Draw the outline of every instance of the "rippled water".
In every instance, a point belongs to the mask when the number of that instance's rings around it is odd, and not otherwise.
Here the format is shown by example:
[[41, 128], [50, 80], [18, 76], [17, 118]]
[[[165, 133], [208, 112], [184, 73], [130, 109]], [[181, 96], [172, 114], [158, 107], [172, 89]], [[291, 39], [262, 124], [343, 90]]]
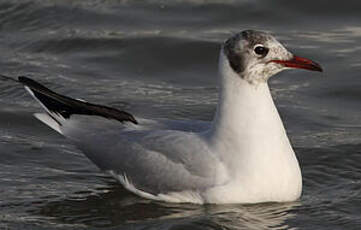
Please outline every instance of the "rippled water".
[[118, 0], [56, 1], [37, 1], [1, 0], [0, 5], [0, 59], [1, 73], [13, 76], [22, 75], [31, 76], [57, 91], [74, 97], [118, 107], [140, 116], [211, 120], [217, 103], [216, 66], [220, 43], [234, 32], [248, 28], [271, 31], [298, 55], [311, 58], [321, 63], [325, 71], [322, 75], [304, 71], [290, 71], [282, 73], [270, 80], [273, 95], [301, 164], [304, 178], [303, 198], [297, 202], [279, 204], [235, 205], [215, 205], [167, 204], [142, 199], [127, 192], [111, 178], [101, 172], [70, 143], [34, 119], [31, 114], [42, 110], [20, 87], [9, 81], [0, 81], [0, 229], [245, 229], [361, 229], [361, 223], [361, 56], [361, 3], [357, 1], [219, 1], [187, 0], [163, 1], [159, 0], [137, 1]]

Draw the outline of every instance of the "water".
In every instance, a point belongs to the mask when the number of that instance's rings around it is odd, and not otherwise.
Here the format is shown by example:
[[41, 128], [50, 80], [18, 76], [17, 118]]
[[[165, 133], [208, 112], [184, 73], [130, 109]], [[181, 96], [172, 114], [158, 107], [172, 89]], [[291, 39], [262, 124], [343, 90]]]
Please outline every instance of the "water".
[[257, 29], [271, 31], [298, 55], [308, 57], [321, 63], [325, 71], [321, 74], [303, 71], [286, 71], [272, 78], [270, 82], [273, 95], [301, 164], [304, 180], [303, 196], [300, 201], [280, 204], [234, 205], [214, 205], [168, 204], [146, 200], [130, 194], [111, 178], [101, 172], [70, 143], [34, 119], [31, 114], [42, 110], [23, 90], [12, 82], [2, 81], [0, 85], [0, 229], [297, 229], [361, 229], [361, 112], [360, 107], [361, 89], [361, 3], [357, 1], [229, 1], [176, 0], [171, 2], [158, 0], [139, 1], [113, 0], [61, 1], [37, 1], [1, 0], [0, 5], [0, 59], [1, 73], [13, 76], [29, 75], [61, 93], [126, 110], [138, 116], [211, 120], [217, 103], [216, 65], [220, 42], [241, 29]]

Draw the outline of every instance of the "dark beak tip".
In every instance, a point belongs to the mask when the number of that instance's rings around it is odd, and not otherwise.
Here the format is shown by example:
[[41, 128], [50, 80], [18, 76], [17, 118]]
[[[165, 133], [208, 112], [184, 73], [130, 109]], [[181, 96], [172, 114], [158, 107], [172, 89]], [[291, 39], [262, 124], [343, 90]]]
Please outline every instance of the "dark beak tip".
[[315, 71], [322, 72], [323, 72], [323, 68], [321, 67], [322, 66], [317, 63], [317, 65], [315, 67]]
[[315, 68], [316, 66], [315, 70], [319, 72], [323, 72], [323, 69], [321, 65], [315, 62]]

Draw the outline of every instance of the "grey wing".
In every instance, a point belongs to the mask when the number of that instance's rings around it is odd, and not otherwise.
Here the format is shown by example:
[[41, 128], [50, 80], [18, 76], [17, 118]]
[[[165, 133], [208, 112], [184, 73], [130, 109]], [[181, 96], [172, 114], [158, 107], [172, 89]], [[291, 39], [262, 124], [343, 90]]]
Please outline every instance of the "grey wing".
[[77, 124], [77, 129], [69, 129], [65, 134], [75, 141], [76, 145], [99, 167], [103, 170], [110, 170], [120, 175], [125, 175], [127, 178], [136, 188], [149, 193], [154, 194], [187, 190], [202, 190], [221, 182], [218, 175], [223, 175], [223, 167], [221, 163], [209, 150], [203, 139], [198, 134], [172, 130], [166, 131], [142, 130], [136, 130], [130, 127], [126, 128], [120, 128], [121, 125], [114, 123], [106, 128], [102, 120], [102, 130], [97, 127], [90, 127], [88, 122], [87, 127], [82, 128]]

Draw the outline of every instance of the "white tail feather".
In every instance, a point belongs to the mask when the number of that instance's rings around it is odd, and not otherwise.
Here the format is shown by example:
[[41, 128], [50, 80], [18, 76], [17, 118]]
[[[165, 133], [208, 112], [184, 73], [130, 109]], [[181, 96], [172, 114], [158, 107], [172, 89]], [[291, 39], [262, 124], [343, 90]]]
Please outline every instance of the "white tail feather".
[[63, 134], [61, 127], [57, 121], [53, 118], [47, 114], [45, 113], [35, 113], [34, 116], [41, 121], [56, 131], [61, 134]]

